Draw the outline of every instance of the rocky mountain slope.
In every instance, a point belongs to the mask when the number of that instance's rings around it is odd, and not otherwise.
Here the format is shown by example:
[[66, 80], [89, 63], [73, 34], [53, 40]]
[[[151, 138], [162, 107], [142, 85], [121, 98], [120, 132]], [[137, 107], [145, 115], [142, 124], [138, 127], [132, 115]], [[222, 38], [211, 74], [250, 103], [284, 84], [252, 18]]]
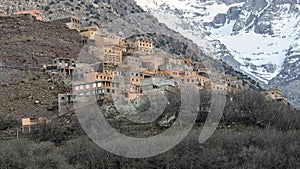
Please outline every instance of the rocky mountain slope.
[[0, 17], [0, 62], [6, 65], [12, 65], [10, 64], [21, 66], [40, 67], [55, 58], [60, 57], [77, 58], [77, 57], [82, 45], [80, 43], [81, 38], [76, 31], [68, 29], [65, 24], [54, 24], [50, 22], [41, 22], [34, 19], [30, 17], [23, 16], [7, 17]]
[[231, 65], [237, 70], [240, 70], [254, 78], [266, 87], [278, 87], [285, 91], [285, 95], [288, 96], [294, 105], [299, 106], [299, 97], [300, 93], [294, 93], [299, 85], [299, 64], [300, 43], [299, 39], [300, 35], [300, 19], [299, 15], [300, 7], [300, 0], [205, 0], [140, 0], [136, 0], [137, 4], [157, 18], [160, 22], [164, 23], [170, 28], [181, 33], [181, 34], [197, 43], [203, 49], [215, 50], [217, 58], [221, 59]]
[[49, 76], [41, 70], [43, 63], [47, 63], [53, 59], [59, 57], [77, 58], [78, 53], [81, 48], [80, 42], [81, 38], [76, 31], [70, 30], [63, 24], [56, 24], [37, 21], [30, 17], [22, 16], [16, 16], [12, 17], [0, 17], [0, 90], [1, 94], [0, 101], [0, 130], [4, 130], [18, 126], [21, 121], [21, 118], [30, 117], [47, 117], [49, 118], [57, 114], [57, 96], [58, 92], [61, 92], [58, 85], [51, 81], [49, 81]]
[[[186, 47], [178, 53], [188, 56], [189, 51], [193, 51], [197, 56], [192, 57], [197, 60], [205, 60], [222, 69], [229, 66], [210, 58], [214, 58], [215, 53], [208, 50], [204, 52], [194, 43], [177, 32], [170, 29], [164, 24], [160, 23], [155, 17], [150, 14], [145, 12], [132, 0], [125, 1], [117, 0], [87, 0], [83, 1], [75, 0], [48, 0], [28, 1], [24, 0], [18, 1], [15, 0], [11, 1], [6, 0], [1, 3], [0, 4], [7, 14], [12, 14], [16, 11], [26, 9], [34, 8], [43, 11], [45, 20], [50, 20], [54, 18], [69, 15], [75, 15], [81, 18], [83, 22], [82, 26], [92, 25], [95, 24], [99, 26], [104, 33], [123, 36], [125, 39], [137, 35], [142, 35], [146, 36], [155, 34], [157, 38], [151, 38], [155, 41], [157, 41], [159, 37], [165, 37], [161, 40], [167, 44], [170, 43], [169, 47], [165, 49], [172, 51], [177, 48], [179, 44]], [[237, 72], [233, 73], [244, 78], [247, 84], [253, 88], [257, 88], [256, 84], [247, 77]], [[234, 72], [231, 67], [227, 72]], [[177, 41], [177, 43], [172, 43], [172, 41]], [[171, 37], [172, 40], [167, 41]]]
[[45, 20], [49, 20], [65, 16], [71, 15], [75, 15], [82, 19], [83, 25], [88, 25], [95, 24], [100, 27], [104, 24], [108, 23], [115, 19], [119, 18], [128, 14], [142, 12], [143, 10], [135, 4], [133, 0], [122, 1], [120, 0], [2, 0], [0, 3], [0, 12], [11, 15], [20, 10], [29, 9], [34, 8], [43, 11], [44, 16]]

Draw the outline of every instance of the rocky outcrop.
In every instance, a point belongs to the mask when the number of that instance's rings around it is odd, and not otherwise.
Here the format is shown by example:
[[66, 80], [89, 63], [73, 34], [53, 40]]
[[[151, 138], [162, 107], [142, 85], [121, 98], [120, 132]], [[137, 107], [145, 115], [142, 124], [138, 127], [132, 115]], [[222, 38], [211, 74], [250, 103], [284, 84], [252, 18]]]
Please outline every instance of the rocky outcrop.
[[214, 28], [218, 28], [222, 26], [224, 26], [224, 25], [226, 21], [226, 17], [227, 19], [226, 14], [217, 14], [214, 18], [213, 22], [212, 20], [212, 25]]
[[238, 19], [241, 12], [241, 9], [239, 7], [233, 6], [235, 7], [230, 7], [228, 11], [227, 12], [227, 19], [232, 20], [237, 20]]

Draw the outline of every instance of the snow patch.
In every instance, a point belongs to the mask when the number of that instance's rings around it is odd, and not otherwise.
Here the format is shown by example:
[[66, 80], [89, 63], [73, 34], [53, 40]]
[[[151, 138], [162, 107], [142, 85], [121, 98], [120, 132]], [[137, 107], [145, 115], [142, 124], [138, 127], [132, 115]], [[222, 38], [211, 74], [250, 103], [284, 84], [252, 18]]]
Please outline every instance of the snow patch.
[[[228, 5], [224, 3], [209, 0], [202, 2], [198, 0], [140, 0], [135, 0], [140, 3], [143, 2], [142, 6], [148, 6], [147, 10], [153, 14], [160, 22], [164, 23], [170, 28], [180, 33], [200, 46], [207, 54], [218, 50], [221, 46], [212, 47], [212, 43], [217, 40], [224, 44], [234, 58], [242, 65], [240, 69], [246, 73], [254, 77], [267, 84], [269, 80], [277, 76], [282, 69], [284, 61], [289, 57], [298, 55], [300, 50], [300, 42], [299, 38], [300, 34], [300, 19], [299, 14], [291, 12], [291, 4], [286, 4], [278, 5], [278, 10], [269, 14], [270, 19], [265, 22], [260, 21], [260, 24], [267, 25], [272, 24], [272, 33], [269, 35], [256, 34], [253, 29], [249, 30], [246, 27], [237, 33], [232, 31], [236, 21], [229, 21], [228, 19], [224, 25], [217, 29], [203, 25], [212, 21], [217, 14], [227, 13], [228, 9], [233, 6], [242, 7], [245, 2]], [[272, 4], [272, 0], [267, 0], [268, 5], [260, 11], [251, 11], [243, 10], [239, 16], [241, 20], [245, 20], [252, 14], [259, 16], [264, 15]], [[273, 67], [275, 70], [268, 71], [266, 65]], [[156, 6], [151, 7], [152, 1], [156, 1]], [[290, 55], [287, 55], [290, 48], [294, 49]], [[294, 4], [299, 10], [300, 4]], [[294, 58], [288, 62], [297, 62]], [[221, 58], [224, 56], [219, 55], [214, 56]], [[292, 43], [296, 46], [291, 47]]]

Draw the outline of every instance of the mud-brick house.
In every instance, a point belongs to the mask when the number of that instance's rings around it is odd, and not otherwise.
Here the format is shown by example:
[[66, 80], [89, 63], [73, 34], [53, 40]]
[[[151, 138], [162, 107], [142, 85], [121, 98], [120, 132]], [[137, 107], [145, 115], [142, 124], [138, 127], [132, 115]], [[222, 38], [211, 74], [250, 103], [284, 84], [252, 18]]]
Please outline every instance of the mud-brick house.
[[66, 94], [58, 94], [58, 103], [63, 104], [68, 104], [72, 103], [76, 100], [76, 96], [69, 93], [64, 93]]
[[164, 89], [168, 87], [174, 87], [175, 85], [175, 80], [172, 78], [170, 78], [166, 79], [168, 78], [159, 77], [155, 77], [153, 78], [148, 78], [141, 80], [141, 92], [143, 93], [148, 92], [155, 89]]
[[76, 63], [76, 68], [73, 73], [73, 80], [83, 80], [84, 78], [85, 73], [94, 72], [96, 72], [102, 68], [102, 65], [98, 63], [93, 64], [87, 63]]
[[56, 59], [55, 59], [47, 65], [44, 66], [45, 70], [49, 72], [55, 72], [62, 73], [67, 75], [72, 76], [74, 71], [76, 67], [76, 64], [74, 59], [64, 58], [58, 58]]
[[114, 97], [117, 97], [124, 96], [124, 94], [126, 90], [125, 84], [125, 80], [124, 75], [123, 77], [120, 73], [119, 75], [120, 72], [116, 71], [115, 70], [113, 78], [111, 82], [111, 92]]
[[24, 130], [28, 129], [29, 134], [31, 131], [32, 126], [34, 126], [39, 124], [43, 124], [47, 123], [46, 124], [50, 122], [50, 120], [47, 120], [49, 119], [42, 117], [34, 118], [30, 117], [32, 118], [22, 118], [22, 132], [27, 132]]
[[243, 84], [242, 80], [238, 80], [237, 78], [230, 75], [226, 75], [226, 78], [225, 76], [224, 81], [227, 85], [228, 91], [229, 93], [233, 93], [235, 94], [242, 91], [243, 90], [244, 90]]
[[105, 94], [106, 91], [104, 86], [102, 82], [78, 82], [73, 84], [73, 93], [77, 96], [85, 96], [96, 95]]
[[79, 32], [80, 32], [81, 28], [81, 23], [80, 18], [79, 18], [75, 16], [66, 16], [64, 17], [58, 18], [51, 20], [54, 22], [56, 22], [65, 23], [69, 29], [75, 30]]
[[141, 83], [141, 81], [144, 79], [143, 76], [126, 76], [125, 78], [125, 82], [127, 85], [127, 91], [131, 93], [140, 93], [141, 91], [141, 87], [140, 89]]
[[142, 60], [143, 64], [143, 67], [149, 69], [158, 69], [158, 66], [163, 64], [165, 63], [164, 60], [165, 60], [164, 56], [165, 56], [163, 52], [160, 52], [158, 51], [152, 54], [146, 55], [142, 55], [138, 57]]
[[123, 52], [121, 47], [115, 46], [104, 46], [104, 58], [102, 58], [103, 62], [109, 64], [118, 65], [122, 64], [122, 52]]
[[81, 28], [80, 33], [81, 36], [85, 38], [90, 39], [94, 38], [95, 35], [98, 34], [99, 27], [95, 25], [93, 26], [85, 27]]
[[33, 17], [38, 20], [42, 21], [43, 19], [43, 13], [37, 10], [31, 9], [29, 10], [25, 10], [19, 11], [14, 14], [19, 15], [29, 15]]
[[90, 40], [91, 44], [91, 45], [89, 48], [90, 53], [96, 58], [100, 59], [104, 66], [103, 66], [105, 70], [112, 70], [117, 66], [122, 64], [123, 58], [123, 49], [121, 45], [120, 47], [120, 44], [122, 40], [120, 39], [114, 39], [106, 37], [105, 37], [102, 35], [98, 34], [94, 36], [94, 39]]
[[63, 115], [65, 113], [69, 113], [67, 112], [73, 109], [73, 104], [76, 100], [76, 95], [75, 95], [72, 93], [65, 93], [63, 94], [58, 94], [58, 109], [59, 115]]
[[104, 45], [107, 46], [118, 46], [123, 48], [123, 47], [125, 43], [125, 42], [124, 38], [123, 38], [119, 36], [106, 36], [102, 35], [104, 39]]
[[227, 93], [228, 91], [228, 87], [226, 83], [223, 83], [219, 81], [208, 81], [207, 83], [206, 81], [204, 88], [208, 90], [221, 91], [223, 91]]
[[151, 41], [143, 40], [134, 40], [136, 41], [131, 41], [126, 44], [128, 44], [128, 48], [127, 50], [134, 53], [145, 54], [153, 54], [154, 50], [154, 47], [152, 42]]
[[93, 95], [106, 94], [113, 94], [120, 91], [122, 86], [119, 84], [121, 83], [119, 79], [115, 78], [114, 77], [113, 72], [103, 72], [105, 73], [99, 72], [89, 72], [84, 74], [84, 78], [82, 80], [73, 82], [73, 91], [79, 96]]
[[191, 76], [193, 75], [193, 72], [191, 71], [183, 71], [177, 70], [171, 69], [173, 70], [165, 70], [165, 72], [166, 72], [177, 81], [180, 83], [191, 83], [198, 84], [198, 82], [195, 76]]
[[124, 56], [123, 65], [134, 68], [142, 68], [142, 61], [139, 57], [135, 56], [126, 56], [125, 58]]
[[284, 104], [288, 104], [288, 100], [284, 97], [281, 90], [279, 89], [270, 89], [262, 92], [264, 93], [267, 100], [271, 100], [284, 103]]

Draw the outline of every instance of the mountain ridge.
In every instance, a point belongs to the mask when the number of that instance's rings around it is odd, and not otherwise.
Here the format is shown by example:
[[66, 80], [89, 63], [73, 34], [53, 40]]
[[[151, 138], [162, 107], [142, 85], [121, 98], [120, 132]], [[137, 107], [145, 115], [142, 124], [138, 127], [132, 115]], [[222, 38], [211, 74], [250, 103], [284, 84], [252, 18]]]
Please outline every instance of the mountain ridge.
[[143, 9], [155, 16], [161, 22], [166, 24], [169, 28], [177, 31], [200, 46], [204, 44], [198, 39], [206, 39], [210, 46], [210, 50], [215, 50], [216, 56], [236, 69], [245, 73], [253, 78], [266, 88], [281, 88], [297, 108], [299, 108], [300, 94], [289, 91], [290, 90], [294, 91], [294, 86], [291, 90], [288, 84], [292, 83], [297, 86], [299, 78], [297, 68], [299, 66], [300, 44], [299, 38], [300, 32], [300, 19], [299, 15], [300, 5], [300, 0], [290, 0], [286, 1], [280, 0], [227, 0], [211, 1], [213, 0], [203, 1], [192, 0], [184, 1], [173, 1], [165, 0], [159, 7], [153, 8], [146, 7], [146, 0], [138, 0], [137, 4], [142, 4]]

